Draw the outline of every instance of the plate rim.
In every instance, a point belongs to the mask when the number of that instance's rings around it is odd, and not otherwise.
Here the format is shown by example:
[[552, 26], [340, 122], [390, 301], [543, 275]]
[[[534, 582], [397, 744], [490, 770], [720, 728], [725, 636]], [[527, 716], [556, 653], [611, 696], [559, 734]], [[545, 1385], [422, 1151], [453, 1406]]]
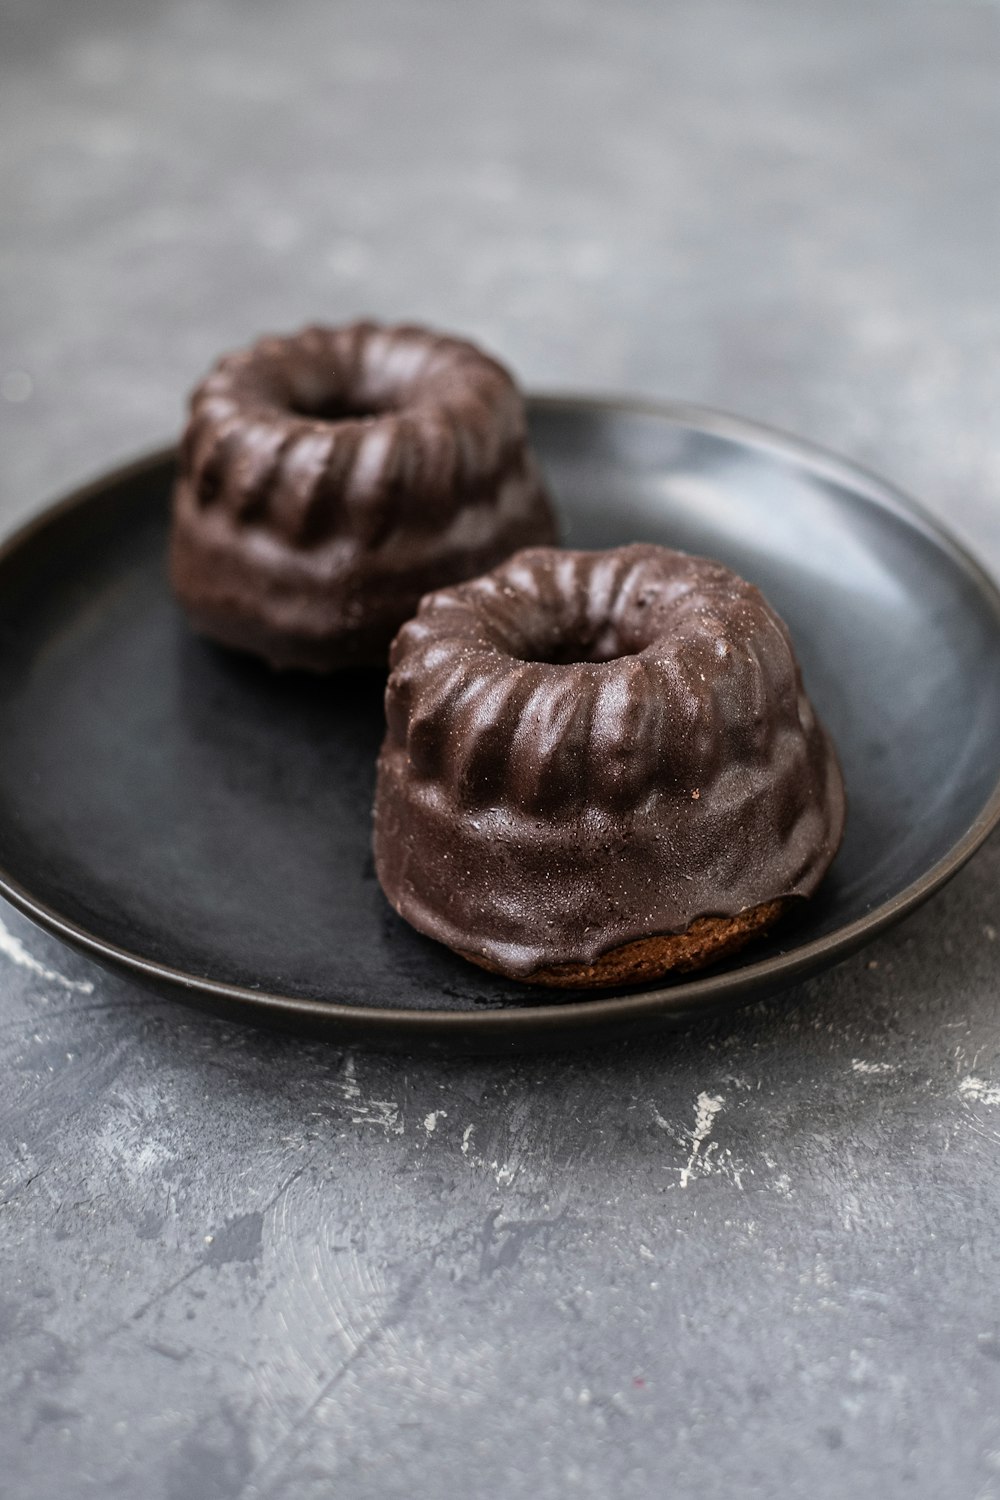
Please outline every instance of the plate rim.
[[[513, 1041], [535, 1032], [594, 1031], [602, 1027], [689, 1019], [795, 982], [826, 962], [839, 962], [923, 903], [959, 871], [1000, 823], [1000, 775], [969, 828], [937, 862], [889, 900], [835, 931], [733, 971], [724, 970], [671, 985], [597, 997], [469, 1011], [381, 1007], [283, 994], [203, 977], [148, 958], [100, 937], [37, 898], [0, 864], [0, 896], [47, 931], [98, 960], [193, 1000], [197, 997], [245, 1010], [245, 1019], [274, 1024], [282, 1019], [316, 1021], [325, 1029], [381, 1034], [395, 1039], [424, 1038]], [[865, 499], [923, 534], [965, 574], [993, 615], [1000, 634], [1000, 588], [969, 548], [914, 498], [873, 471], [809, 441], [756, 421], [686, 401], [559, 391], [527, 394], [528, 408], [644, 415], [716, 435], [797, 463], [862, 493]], [[113, 467], [40, 510], [0, 540], [0, 566], [62, 516], [93, 501], [111, 486], [133, 480], [173, 459], [177, 444], [168, 444]]]

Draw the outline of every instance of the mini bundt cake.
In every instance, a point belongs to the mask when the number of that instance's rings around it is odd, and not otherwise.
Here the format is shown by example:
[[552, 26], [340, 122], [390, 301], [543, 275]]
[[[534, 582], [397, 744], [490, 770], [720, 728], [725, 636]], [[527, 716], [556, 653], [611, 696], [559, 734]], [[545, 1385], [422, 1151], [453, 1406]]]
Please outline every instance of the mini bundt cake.
[[193, 394], [175, 489], [170, 569], [173, 586], [196, 629], [224, 644], [261, 655], [275, 667], [322, 671], [342, 666], [384, 663], [392, 637], [428, 590], [474, 576], [525, 545], [555, 540], [554, 521], [528, 441], [523, 401], [508, 371], [469, 342], [409, 326], [387, 327], [363, 322], [340, 328], [311, 327], [292, 337], [271, 337], [222, 358]]
[[757, 589], [720, 564], [650, 544], [592, 553], [541, 548], [522, 551], [485, 576], [429, 595], [394, 641], [386, 699], [388, 730], [379, 759], [374, 821], [377, 878], [393, 907], [414, 927], [488, 969], [538, 984], [593, 987], [636, 982], [713, 961], [771, 925], [792, 900], [812, 895], [840, 846], [845, 814], [844, 788], [835, 752], [806, 695], [787, 629]]

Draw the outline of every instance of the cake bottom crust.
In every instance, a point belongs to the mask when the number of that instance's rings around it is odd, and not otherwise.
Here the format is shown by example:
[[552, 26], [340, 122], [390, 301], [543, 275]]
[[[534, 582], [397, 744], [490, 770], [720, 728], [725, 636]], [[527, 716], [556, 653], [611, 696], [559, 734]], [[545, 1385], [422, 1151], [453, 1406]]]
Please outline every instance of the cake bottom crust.
[[[571, 963], [538, 970], [527, 976], [512, 976], [527, 984], [557, 988], [605, 988], [651, 982], [672, 973], [697, 970], [734, 953], [774, 924], [790, 904], [787, 899], [779, 899], [750, 908], [734, 917], [703, 917], [697, 919], [683, 932], [641, 938], [611, 950], [590, 963]], [[466, 952], [462, 956], [490, 972], [504, 973], [503, 969], [480, 956]]]

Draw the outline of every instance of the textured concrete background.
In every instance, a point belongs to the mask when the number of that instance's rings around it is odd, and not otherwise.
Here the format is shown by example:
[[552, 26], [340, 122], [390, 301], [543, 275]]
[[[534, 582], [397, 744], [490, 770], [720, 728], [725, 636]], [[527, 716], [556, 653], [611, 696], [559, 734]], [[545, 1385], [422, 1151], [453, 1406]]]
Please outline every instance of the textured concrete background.
[[[779, 1000], [644, 1049], [501, 1063], [376, 1058], [227, 1029], [105, 976], [4, 908], [0, 913], [0, 1491], [26, 1500], [141, 1495], [149, 1499], [501, 1496], [833, 1496], [1000, 1497], [1000, 1192], [999, 845], [995, 839], [946, 893], [855, 961]], [[176, 431], [184, 392], [216, 352], [260, 330], [369, 311], [464, 329], [491, 343], [532, 386], [622, 389], [701, 400], [780, 424], [870, 463], [919, 494], [1000, 567], [1000, 10], [995, 3], [664, 3], [510, 0], [503, 4], [216, 0], [4, 0], [0, 13], [0, 518], [6, 527], [67, 485]]]

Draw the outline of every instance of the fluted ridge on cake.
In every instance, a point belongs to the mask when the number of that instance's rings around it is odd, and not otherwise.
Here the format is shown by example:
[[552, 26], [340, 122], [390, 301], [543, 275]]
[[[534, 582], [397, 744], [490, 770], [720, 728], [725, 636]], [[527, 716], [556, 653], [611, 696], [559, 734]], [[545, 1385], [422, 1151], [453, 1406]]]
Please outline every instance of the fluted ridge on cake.
[[[617, 550], [610, 565], [601, 554], [520, 552], [486, 577], [428, 596], [394, 643], [387, 707], [390, 741], [405, 747], [416, 775], [440, 779], [460, 804], [472, 808], [497, 800], [527, 813], [573, 816], [585, 805], [618, 809], [655, 790], [660, 795], [710, 797], [718, 778], [787, 759], [787, 775], [794, 775], [813, 719], [786, 630], [757, 589], [710, 562], [674, 554], [669, 576], [664, 575], [663, 550], [640, 544]], [[534, 660], [532, 656], [558, 657], [569, 649], [597, 660]]]

